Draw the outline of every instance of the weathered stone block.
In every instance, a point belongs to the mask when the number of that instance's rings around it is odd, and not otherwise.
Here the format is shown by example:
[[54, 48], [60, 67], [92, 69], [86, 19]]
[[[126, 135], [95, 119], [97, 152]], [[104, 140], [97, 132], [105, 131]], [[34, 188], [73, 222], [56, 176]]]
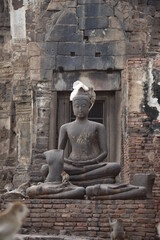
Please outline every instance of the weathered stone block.
[[[153, 16], [154, 17], [156, 11], [155, 6], [148, 6], [147, 9], [147, 15]], [[146, 17], [145, 13], [144, 15], [144, 19]]]
[[63, 9], [67, 6], [67, 7], [72, 8], [76, 7], [76, 3], [77, 5], [76, 1], [58, 1], [52, 0], [49, 4], [47, 8], [48, 11], [59, 11]]
[[48, 138], [46, 137], [37, 137], [37, 147], [47, 149], [48, 147]]
[[118, 18], [114, 16], [110, 16], [109, 19], [109, 27], [113, 29], [122, 29], [123, 25], [119, 20]]
[[30, 162], [30, 153], [31, 143], [30, 138], [31, 140], [30, 131], [30, 123], [29, 121], [27, 122], [20, 122], [19, 125], [19, 140], [18, 142], [19, 146], [18, 150], [19, 149], [18, 157], [19, 157], [18, 159], [19, 163], [23, 165], [31, 163]]
[[52, 74], [53, 70], [56, 70], [54, 69], [46, 69], [42, 68], [44, 69], [40, 69], [40, 78], [41, 82], [43, 80], [51, 81], [52, 77]]
[[138, 55], [144, 53], [144, 51], [145, 47], [143, 42], [134, 42], [130, 43], [127, 43], [126, 46], [126, 53], [129, 55]]
[[78, 20], [76, 15], [76, 11], [73, 9], [67, 10], [69, 9], [65, 10], [64, 10], [58, 19], [56, 23], [57, 24], [63, 24], [67, 25], [65, 24], [72, 25], [76, 25]]
[[123, 24], [127, 19], [132, 18], [132, 17], [134, 13], [132, 4], [131, 4], [127, 1], [118, 1], [118, 2], [115, 7], [114, 12], [115, 10], [115, 16], [121, 21], [122, 21]]
[[125, 55], [126, 51], [126, 45], [125, 41], [114, 41], [116, 42], [100, 43], [96, 44], [96, 53], [98, 53], [102, 56], [103, 55], [114, 56]]
[[84, 60], [83, 69], [86, 70], [92, 70], [94, 69], [101, 70], [114, 69], [115, 65], [115, 61], [114, 57], [103, 56], [101, 57], [94, 57], [86, 56], [85, 58], [84, 56]]
[[41, 44], [42, 54], [47, 55], [53, 56], [57, 54], [57, 43], [56, 42], [52, 43], [48, 42], [44, 42], [46, 43]]
[[59, 43], [58, 46], [57, 54], [60, 55], [81, 55], [82, 51], [82, 44], [80, 43], [68, 43], [62, 42], [64, 43]]
[[72, 90], [73, 84], [75, 81], [75, 79], [78, 79], [88, 86], [90, 87], [91, 86], [97, 91], [101, 91], [103, 88], [103, 91], [118, 90], [122, 89], [121, 88], [121, 81], [120, 72], [116, 71], [111, 73], [107, 73], [106, 71], [69, 71], [71, 72], [67, 72], [59, 73], [61, 72], [56, 72], [52, 75], [55, 80], [54, 90], [61, 91]]
[[41, 69], [55, 69], [55, 57], [41, 57]]
[[85, 43], [83, 45], [83, 53], [82, 54], [86, 56], [94, 56], [95, 54], [95, 44]]
[[48, 136], [49, 132], [49, 125], [43, 125], [43, 127], [41, 123], [39, 128], [37, 125], [37, 137], [41, 137]]
[[63, 9], [65, 4], [65, 2], [55, 2], [51, 1], [47, 8], [48, 11], [59, 11]]
[[112, 7], [108, 4], [94, 4], [90, 3], [92, 4], [81, 5], [77, 7], [77, 13], [78, 17], [100, 17], [111, 16], [113, 15], [113, 11]]
[[125, 40], [125, 36], [123, 30], [117, 29], [98, 29], [94, 30], [85, 30], [85, 37], [88, 37], [88, 40], [91, 42], [101, 42], [116, 41]]
[[137, 32], [135, 31], [141, 32], [145, 31], [146, 33], [148, 30], [148, 24], [146, 19], [142, 19], [141, 18], [137, 19], [132, 19], [132, 21], [130, 23], [129, 29], [130, 31], [134, 31]]
[[[11, 83], [7, 82], [0, 82], [0, 101], [1, 103], [8, 102], [12, 100], [12, 88]], [[0, 110], [2, 110], [1, 108]]]
[[34, 81], [40, 81], [41, 77], [40, 76], [40, 69], [38, 70], [30, 70], [30, 79]]
[[44, 97], [38, 97], [37, 100], [37, 104], [38, 108], [45, 108], [45, 109], [50, 107], [50, 99], [46, 97], [42, 96]]
[[121, 88], [120, 72], [117, 71], [113, 73], [108, 73], [105, 71], [71, 71], [69, 72], [65, 72], [61, 73], [57, 72], [53, 74], [55, 75], [53, 76], [55, 80], [54, 90], [61, 91], [72, 90], [73, 83], [75, 82], [75, 79], [78, 79], [88, 86], [92, 86], [97, 91], [101, 91], [103, 88], [103, 91], [111, 91], [120, 90]]
[[30, 42], [28, 45], [28, 52], [29, 56], [39, 56], [41, 52], [41, 50], [39, 44], [34, 42]]
[[45, 40], [48, 41], [65, 42], [78, 42], [82, 41], [82, 32], [78, 31], [78, 30], [77, 26], [67, 25], [57, 25], [53, 26], [47, 35], [46, 34]]
[[10, 62], [9, 64], [8, 60], [5, 64], [4, 62], [0, 64], [0, 78], [4, 79], [4, 78], [8, 77], [6, 78], [13, 76], [13, 68], [11, 64]]
[[30, 9], [27, 9], [26, 12], [26, 22], [28, 25], [28, 26], [32, 24], [34, 21], [34, 19], [35, 15], [33, 11], [30, 11]]
[[124, 69], [126, 62], [126, 56], [116, 56], [115, 59], [115, 68], [116, 70], [120, 70]]
[[30, 96], [30, 92], [28, 88], [29, 87], [26, 81], [26, 83], [25, 83], [21, 81], [20, 81], [16, 83], [14, 83], [13, 90], [13, 95], [20, 96], [24, 96], [22, 95], [29, 96]]
[[48, 94], [48, 92], [51, 87], [51, 83], [49, 82], [43, 81], [45, 82], [40, 81], [42, 82], [37, 83], [36, 87], [37, 85], [37, 96], [44, 96], [47, 92]]
[[[42, 119], [43, 118], [49, 118], [50, 114], [50, 110], [45, 108], [39, 108], [38, 111], [38, 117]], [[39, 122], [39, 127], [40, 129], [41, 125]], [[37, 125], [37, 127], [38, 127], [38, 126]], [[45, 126], [44, 125], [44, 127], [45, 127]]]
[[133, 32], [135, 33], [131, 33], [129, 36], [130, 43], [131, 42], [135, 42], [133, 41], [138, 42], [146, 42], [147, 41], [148, 33], [142, 32]]
[[[0, 128], [1, 126], [0, 131], [0, 142], [3, 142], [9, 139], [10, 135], [10, 118], [9, 116], [7, 120], [7, 118], [3, 119], [0, 119]], [[0, 151], [0, 153], [3, 153], [4, 152], [4, 148], [1, 148]], [[7, 151], [8, 153], [8, 149], [6, 149]]]
[[44, 42], [45, 36], [45, 34], [43, 33], [37, 33], [36, 36], [36, 41], [39, 42]]
[[77, 56], [84, 56], [84, 55], [86, 56], [95, 55], [95, 44], [85, 43], [68, 43], [62, 42], [64, 43], [59, 43], [58, 46], [57, 54], [60, 55]]
[[57, 56], [56, 61], [56, 68], [57, 70], [61, 69], [66, 71], [77, 70], [81, 70], [82, 68], [82, 57], [77, 56], [71, 57]]
[[41, 65], [40, 63], [41, 59], [40, 57], [36, 56], [32, 57], [30, 59], [30, 68], [31, 70], [40, 69]]
[[85, 18], [81, 17], [83, 18], [79, 18], [79, 28], [82, 29], [93, 29], [106, 28], [108, 27], [108, 23], [109, 23], [107, 16], [106, 18], [102, 17], [95, 18], [91, 17], [93, 18]]
[[159, 39], [156, 39], [152, 38], [151, 40], [151, 44], [155, 49], [158, 48], [159, 50]]

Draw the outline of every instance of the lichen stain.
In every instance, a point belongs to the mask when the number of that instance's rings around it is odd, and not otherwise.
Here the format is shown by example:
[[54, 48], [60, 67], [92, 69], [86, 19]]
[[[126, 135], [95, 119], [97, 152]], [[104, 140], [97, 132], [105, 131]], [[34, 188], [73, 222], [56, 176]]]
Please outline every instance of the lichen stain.
[[153, 97], [158, 99], [157, 102], [158, 100], [158, 104], [160, 104], [160, 71], [156, 69], [153, 69], [152, 73], [153, 75], [153, 79], [154, 81], [152, 85]]
[[67, 85], [63, 78], [64, 77], [60, 74], [59, 73], [59, 78], [57, 82], [55, 84], [55, 89], [58, 90], [63, 90], [61, 89], [66, 90], [67, 89]]
[[160, 72], [156, 69], [153, 68], [153, 62], [149, 60], [146, 73], [146, 81], [144, 84], [144, 97], [142, 105], [144, 111], [150, 119], [151, 121], [156, 120], [160, 120], [160, 104], [159, 106], [160, 100], [160, 93], [159, 78]]

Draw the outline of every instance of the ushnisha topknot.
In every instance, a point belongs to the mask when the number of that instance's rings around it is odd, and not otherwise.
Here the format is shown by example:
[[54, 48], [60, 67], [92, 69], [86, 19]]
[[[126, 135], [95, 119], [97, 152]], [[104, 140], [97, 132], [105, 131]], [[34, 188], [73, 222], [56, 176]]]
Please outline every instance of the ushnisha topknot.
[[73, 98], [77, 95], [79, 90], [82, 88], [85, 92], [90, 90], [89, 89], [89, 88], [81, 82], [78, 80], [77, 81], [73, 83], [73, 90], [70, 95], [70, 101], [73, 101]]
[[96, 98], [96, 95], [92, 87], [88, 87], [80, 81], [78, 79], [77, 81], [73, 83], [73, 90], [70, 95], [70, 101], [72, 101], [77, 97], [79, 96], [77, 95], [83, 95], [87, 97], [88, 97], [91, 104], [90, 109], [89, 109], [90, 111], [93, 106]]

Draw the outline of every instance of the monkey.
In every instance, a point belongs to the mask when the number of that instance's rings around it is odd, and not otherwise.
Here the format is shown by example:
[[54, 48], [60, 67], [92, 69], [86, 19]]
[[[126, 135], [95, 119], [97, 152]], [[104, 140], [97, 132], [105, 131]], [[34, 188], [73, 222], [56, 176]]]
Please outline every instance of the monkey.
[[160, 222], [156, 225], [158, 236], [159, 239], [160, 237]]
[[0, 214], [0, 240], [14, 240], [15, 234], [19, 231], [22, 224], [29, 211], [29, 210], [25, 204], [21, 202], [12, 202], [14, 203], [10, 203], [8, 208], [2, 212]]
[[28, 181], [24, 183], [23, 183], [17, 188], [8, 192], [8, 191], [5, 193], [1, 195], [2, 200], [3, 199], [10, 198], [26, 198], [26, 189], [30, 186], [30, 182]]
[[62, 178], [62, 183], [68, 183], [69, 181], [69, 174], [67, 174], [64, 170], [61, 174]]
[[9, 192], [13, 190], [13, 184], [12, 183], [7, 183], [4, 187], [4, 191], [5, 189], [8, 193]]
[[26, 195], [26, 190], [29, 186], [30, 188], [31, 183], [30, 185], [30, 181], [28, 181], [26, 182], [21, 184], [16, 190], [22, 194]]
[[113, 230], [111, 233], [111, 240], [124, 240], [125, 238], [125, 232], [123, 228], [123, 224], [121, 223], [123, 223], [121, 219], [118, 219], [113, 221], [112, 222], [111, 217], [109, 212], [108, 215], [109, 223]]

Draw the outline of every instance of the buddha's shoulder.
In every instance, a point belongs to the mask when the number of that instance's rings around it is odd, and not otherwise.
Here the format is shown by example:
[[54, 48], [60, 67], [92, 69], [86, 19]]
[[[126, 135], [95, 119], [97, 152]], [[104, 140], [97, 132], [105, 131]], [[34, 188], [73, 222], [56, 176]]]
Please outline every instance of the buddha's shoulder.
[[100, 128], [104, 129], [106, 127], [102, 124], [94, 121], [89, 121], [89, 124], [94, 126], [96, 128]]
[[74, 122], [68, 122], [70, 123], [66, 123], [61, 126], [61, 128], [62, 128], [66, 129], [71, 127], [74, 126]]

